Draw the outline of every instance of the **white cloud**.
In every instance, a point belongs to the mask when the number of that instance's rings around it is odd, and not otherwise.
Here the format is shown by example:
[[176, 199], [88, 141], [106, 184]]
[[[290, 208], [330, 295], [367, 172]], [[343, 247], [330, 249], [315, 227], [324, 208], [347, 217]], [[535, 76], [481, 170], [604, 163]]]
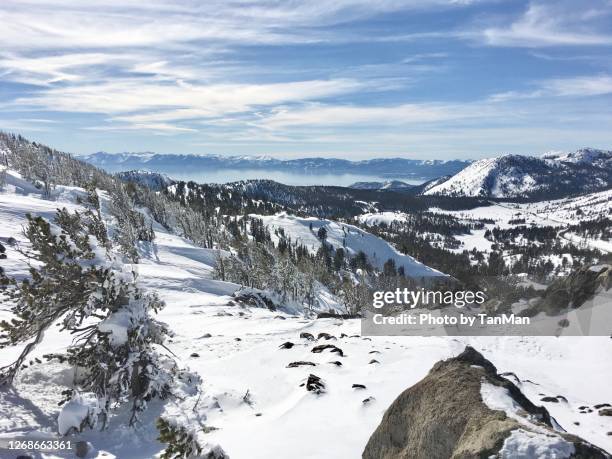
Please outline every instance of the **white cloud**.
[[295, 109], [288, 108], [278, 109], [254, 124], [258, 126], [270, 130], [304, 126], [332, 127], [343, 126], [358, 126], [367, 125], [371, 127], [383, 125], [388, 126], [396, 126], [410, 124], [427, 123], [480, 116], [481, 110], [474, 110], [468, 106], [460, 107], [437, 104], [410, 104], [379, 106], [353, 106], [310, 104], [312, 105]]
[[[124, 1], [96, 1], [78, 2], [63, 0], [4, 0], [0, 8], [0, 41], [6, 47], [16, 50], [160, 46], [165, 48], [195, 41], [254, 44], [259, 43], [280, 43], [326, 41], [338, 35], [338, 31], [325, 31], [320, 28], [393, 11], [459, 6], [473, 2], [445, 0], [381, 0], [374, 2], [367, 0], [331, 0], [323, 2], [317, 0], [289, 1], [267, 0], [256, 2], [245, 2], [241, 0], [211, 0], [200, 2], [192, 0]], [[316, 32], [307, 29], [317, 28]]]
[[482, 32], [482, 36], [487, 44], [497, 46], [540, 47], [551, 46], [612, 45], [612, 36], [607, 32], [598, 31], [598, 26], [602, 18], [610, 14], [612, 6], [609, 2], [598, 0], [588, 0], [583, 2], [568, 1], [552, 2], [531, 2], [522, 16], [507, 26], [485, 27]]
[[13, 103], [16, 107], [32, 109], [79, 113], [98, 113], [111, 116], [111, 120], [123, 123], [124, 127], [139, 127], [143, 129], [162, 128], [166, 130], [182, 131], [188, 128], [163, 123], [175, 121], [224, 117], [225, 115], [254, 111], [259, 107], [321, 99], [354, 91], [364, 87], [362, 83], [349, 79], [323, 80], [313, 80], [283, 83], [255, 84], [192, 84], [178, 81], [169, 83], [135, 78], [133, 79], [117, 79], [97, 84], [86, 84], [55, 87], [40, 91], [37, 95], [19, 98]]
[[531, 99], [547, 97], [585, 97], [609, 94], [612, 94], [612, 76], [606, 75], [599, 75], [595, 76], [583, 76], [568, 78], [547, 79], [536, 84], [536, 89], [525, 91], [510, 91], [493, 95], [488, 99], [493, 102], [502, 102], [523, 99]]

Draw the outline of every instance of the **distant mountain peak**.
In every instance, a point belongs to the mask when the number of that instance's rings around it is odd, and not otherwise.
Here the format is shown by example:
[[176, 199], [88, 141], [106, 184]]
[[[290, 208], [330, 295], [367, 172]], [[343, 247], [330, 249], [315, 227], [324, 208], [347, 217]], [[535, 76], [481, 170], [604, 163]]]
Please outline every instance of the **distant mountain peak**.
[[507, 155], [479, 160], [473, 163], [447, 180], [432, 187], [423, 193], [427, 195], [438, 195], [509, 198], [558, 197], [581, 193], [598, 191], [612, 187], [612, 152], [593, 149], [582, 149], [568, 154], [551, 154], [541, 157], [514, 155]]

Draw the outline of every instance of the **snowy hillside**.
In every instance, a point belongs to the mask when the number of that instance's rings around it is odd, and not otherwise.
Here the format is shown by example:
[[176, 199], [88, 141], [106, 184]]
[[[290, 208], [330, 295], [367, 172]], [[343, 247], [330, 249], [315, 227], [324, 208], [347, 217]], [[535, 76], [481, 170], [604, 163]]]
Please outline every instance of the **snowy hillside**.
[[[572, 242], [581, 246], [600, 250], [605, 253], [612, 253], [612, 241], [593, 237], [586, 238], [573, 234], [569, 231], [563, 230], [565, 226], [578, 224], [612, 216], [612, 189], [600, 192], [582, 195], [578, 197], [528, 203], [494, 203], [485, 207], [477, 207], [473, 209], [456, 211], [436, 209], [430, 209], [431, 211], [455, 217], [461, 221], [470, 221], [487, 220], [491, 221], [485, 228], [490, 229], [496, 228], [507, 229], [524, 226], [535, 228], [546, 226], [558, 228], [557, 233], [561, 242]], [[458, 251], [475, 249], [489, 251], [491, 246], [491, 241], [485, 238], [485, 229], [473, 231], [469, 235], [456, 236], [462, 243]], [[373, 214], [362, 217], [368, 221], [385, 220], [384, 215]], [[393, 220], [393, 215], [388, 215], [387, 220]], [[401, 218], [401, 214], [395, 214], [395, 219]]]
[[[210, 445], [219, 444], [232, 459], [253, 459], [294, 457], [298, 459], [359, 457], [384, 412], [398, 394], [419, 381], [438, 360], [459, 354], [467, 343], [475, 347], [496, 364], [500, 372], [513, 372], [522, 391], [534, 402], [545, 405], [563, 428], [605, 449], [612, 450], [612, 418], [598, 415], [597, 409], [583, 408], [612, 401], [612, 389], [608, 383], [612, 368], [612, 361], [600, 358], [611, 346], [609, 338], [536, 338], [360, 337], [360, 320], [316, 319], [237, 304], [232, 296], [239, 285], [210, 279], [217, 251], [200, 248], [153, 222], [154, 242], [142, 247], [140, 263], [130, 266], [138, 271], [141, 286], [156, 293], [168, 304], [157, 316], [175, 333], [166, 346], [182, 366], [203, 378], [202, 393], [184, 393], [184, 398], [151, 405], [134, 428], [127, 428], [121, 415], [112, 421], [107, 430], [87, 429], [68, 437], [74, 442], [82, 440], [91, 443], [88, 458], [151, 459], [165, 447], [156, 440], [155, 418], [161, 414], [189, 418], [195, 430], [205, 423], [207, 430], [199, 435]], [[45, 362], [21, 371], [13, 391], [0, 391], [0, 439], [22, 436], [56, 439], [60, 392], [72, 387], [72, 370], [66, 364]], [[38, 190], [12, 172], [0, 194], [0, 239], [4, 244], [12, 236], [22, 245], [26, 211], [50, 218], [57, 207], [81, 208], [74, 200], [83, 190], [58, 186], [52, 198], [45, 198]], [[366, 250], [371, 257], [382, 262], [390, 255], [415, 273], [432, 274], [430, 269], [396, 253], [390, 246], [357, 228], [328, 221], [279, 215], [264, 218], [269, 226], [280, 227], [315, 250], [320, 243], [309, 226], [328, 229], [328, 243], [341, 248], [344, 238], [349, 251]], [[32, 358], [66, 349], [72, 337], [51, 329]], [[23, 272], [23, 259], [8, 245], [8, 258], [1, 263], [8, 272]], [[318, 394], [303, 387], [311, 373], [325, 385]], [[331, 342], [342, 350], [342, 354], [312, 351], [317, 344]], [[313, 341], [300, 337], [300, 333], [329, 333], [334, 339]], [[0, 365], [11, 361], [17, 349], [12, 347], [0, 351]], [[73, 458], [74, 453], [59, 452], [47, 457]], [[544, 396], [563, 397], [561, 402], [542, 401]], [[1, 318], [8, 318], [7, 310], [3, 309]]]
[[442, 276], [446, 275], [426, 266], [409, 256], [401, 254], [387, 242], [352, 225], [312, 217], [308, 218], [302, 218], [281, 213], [273, 216], [258, 216], [271, 228], [282, 228], [286, 234], [291, 235], [292, 240], [304, 245], [314, 252], [321, 246], [321, 241], [317, 234], [320, 228], [326, 228], [326, 243], [330, 244], [335, 248], [344, 248], [351, 257], [363, 251], [367, 256], [370, 263], [381, 270], [385, 262], [390, 259], [394, 260], [397, 267], [404, 267], [406, 276], [419, 277]]
[[537, 198], [541, 199], [602, 190], [612, 186], [612, 155], [608, 152], [585, 149], [569, 155], [552, 155], [542, 158], [514, 155], [508, 155], [476, 161], [447, 180], [430, 188], [423, 193], [426, 195], [436, 195], [511, 198]]
[[562, 162], [590, 164], [600, 167], [610, 167], [612, 163], [612, 151], [601, 150], [590, 148], [585, 148], [577, 150], [576, 152], [549, 154], [544, 155], [543, 158], [556, 160]]

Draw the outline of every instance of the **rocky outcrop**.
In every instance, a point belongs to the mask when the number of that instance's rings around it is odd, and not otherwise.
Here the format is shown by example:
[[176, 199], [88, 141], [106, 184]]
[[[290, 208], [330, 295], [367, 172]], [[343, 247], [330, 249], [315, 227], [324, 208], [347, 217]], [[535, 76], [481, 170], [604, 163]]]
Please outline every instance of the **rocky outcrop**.
[[[454, 358], [438, 362], [424, 379], [402, 393], [387, 410], [380, 424], [370, 438], [362, 455], [363, 459], [426, 459], [510, 457], [559, 458], [567, 457], [596, 459], [610, 457], [607, 453], [579, 438], [554, 429], [555, 424], [546, 409], [535, 405], [525, 397], [518, 387], [510, 381], [498, 375], [495, 366], [470, 346], [462, 353]], [[519, 455], [521, 451], [533, 451], [533, 456]]]
[[594, 266], [586, 266], [574, 271], [566, 277], [554, 281], [545, 291], [541, 301], [537, 305], [537, 310], [546, 312], [548, 314], [553, 315], [567, 308], [578, 308], [591, 299], [598, 293], [608, 291], [612, 286], [612, 265], [605, 264]]

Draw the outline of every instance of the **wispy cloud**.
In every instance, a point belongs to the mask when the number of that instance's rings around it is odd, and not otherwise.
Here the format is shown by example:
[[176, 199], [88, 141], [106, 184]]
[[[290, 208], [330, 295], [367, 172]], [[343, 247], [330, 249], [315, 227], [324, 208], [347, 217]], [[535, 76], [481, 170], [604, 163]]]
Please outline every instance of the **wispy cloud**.
[[[173, 150], [179, 151], [186, 145], [244, 145], [242, 152], [255, 145], [272, 149], [277, 144], [300, 152], [310, 145], [378, 151], [401, 151], [401, 145], [451, 150], [455, 141], [470, 148], [469, 135], [492, 140], [494, 133], [511, 145], [518, 132], [557, 132], [560, 123], [602, 120], [600, 131], [610, 122], [594, 97], [612, 94], [611, 68], [602, 66], [599, 58], [584, 60], [581, 52], [596, 55], [612, 47], [611, 2], [604, 0], [546, 2], [523, 0], [502, 4], [496, 0], [246, 0], [93, 0], [81, 3], [68, 0], [5, 0], [0, 3], [0, 113], [3, 126], [26, 131], [57, 132], [56, 138], [68, 144], [74, 139], [114, 139], [115, 144], [149, 142], [152, 133], [166, 136], [157, 142], [175, 141]], [[528, 81], [521, 73], [489, 76], [483, 69], [496, 69], [522, 54], [532, 65], [534, 53], [545, 47], [550, 55], [566, 58], [571, 47], [573, 59], [583, 59], [580, 68], [562, 69], [558, 62], [541, 59]], [[506, 91], [496, 90], [494, 78], [500, 78]]]
[[372, 128], [376, 128], [382, 126], [400, 126], [404, 125], [428, 123], [469, 118], [475, 116], [480, 117], [484, 115], [481, 109], [476, 109], [470, 106], [463, 106], [436, 104], [409, 104], [378, 106], [332, 106], [320, 104], [311, 104], [307, 106], [294, 109], [279, 109], [255, 123], [258, 126], [270, 130], [292, 127], [306, 126], [311, 127], [361, 126], [366, 125]]
[[612, 94], [612, 76], [608, 75], [598, 75], [596, 76], [583, 76], [568, 78], [551, 79], [539, 82], [534, 89], [526, 91], [510, 91], [493, 95], [488, 99], [494, 102], [500, 102], [521, 99], [529, 99], [547, 97], [585, 97]]
[[567, 1], [555, 2], [531, 2], [524, 13], [519, 18], [507, 25], [484, 27], [482, 36], [487, 44], [497, 46], [513, 46], [533, 48], [551, 46], [579, 46], [612, 45], [612, 35], [609, 30], [602, 30], [602, 21], [609, 21], [612, 13], [612, 4], [605, 0], [587, 0], [581, 2]]

